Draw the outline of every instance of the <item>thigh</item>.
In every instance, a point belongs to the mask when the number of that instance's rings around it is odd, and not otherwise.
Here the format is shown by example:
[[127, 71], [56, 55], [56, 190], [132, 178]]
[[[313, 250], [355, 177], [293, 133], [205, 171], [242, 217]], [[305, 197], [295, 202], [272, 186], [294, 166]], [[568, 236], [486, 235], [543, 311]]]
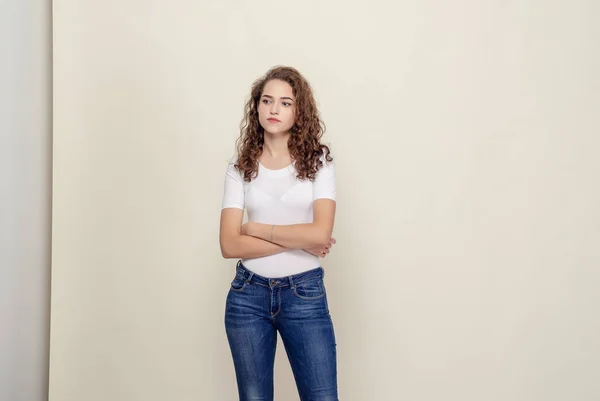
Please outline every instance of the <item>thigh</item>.
[[307, 282], [295, 289], [288, 289], [282, 297], [282, 311], [276, 322], [284, 344], [302, 401], [337, 401], [337, 375], [336, 344], [333, 323], [328, 309], [324, 283], [320, 277], [315, 281]]
[[234, 365], [236, 376], [240, 401], [258, 400], [273, 401], [273, 374], [277, 335], [271, 320], [263, 315], [264, 307], [260, 288], [255, 284], [247, 284], [243, 289], [232, 288], [227, 296], [225, 316], [225, 327]]

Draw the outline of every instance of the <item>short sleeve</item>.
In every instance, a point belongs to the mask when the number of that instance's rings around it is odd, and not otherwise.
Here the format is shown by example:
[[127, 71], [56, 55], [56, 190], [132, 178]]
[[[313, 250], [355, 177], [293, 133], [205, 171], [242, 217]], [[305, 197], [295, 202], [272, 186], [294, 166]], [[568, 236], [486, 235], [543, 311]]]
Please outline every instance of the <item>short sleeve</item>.
[[228, 164], [226, 172], [224, 186], [224, 192], [222, 202], [222, 209], [229, 208], [238, 208], [243, 210], [245, 206], [245, 200], [244, 181], [240, 171], [237, 170], [234, 165], [236, 163], [233, 161]]
[[334, 161], [328, 162], [322, 156], [323, 166], [319, 170], [313, 183], [313, 201], [320, 198], [327, 198], [336, 201], [336, 175]]

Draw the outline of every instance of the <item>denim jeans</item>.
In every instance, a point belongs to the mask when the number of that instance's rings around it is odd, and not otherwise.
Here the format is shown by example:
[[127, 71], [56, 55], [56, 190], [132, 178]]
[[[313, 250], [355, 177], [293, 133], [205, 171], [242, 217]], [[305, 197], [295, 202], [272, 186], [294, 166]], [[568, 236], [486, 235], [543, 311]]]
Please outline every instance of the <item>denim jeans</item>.
[[278, 331], [284, 345], [293, 373], [301, 401], [338, 401], [337, 380], [336, 346], [333, 324], [329, 312], [324, 282], [324, 269], [320, 267], [291, 276], [276, 278], [266, 278], [255, 274], [238, 261], [235, 275], [226, 299], [225, 326], [234, 364], [240, 401], [273, 401], [274, 388], [273, 375]]

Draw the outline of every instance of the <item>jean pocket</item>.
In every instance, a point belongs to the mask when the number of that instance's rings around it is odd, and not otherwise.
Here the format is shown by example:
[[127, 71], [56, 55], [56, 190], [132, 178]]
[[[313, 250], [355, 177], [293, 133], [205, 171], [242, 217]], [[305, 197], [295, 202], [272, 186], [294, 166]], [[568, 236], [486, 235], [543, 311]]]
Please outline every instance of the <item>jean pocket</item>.
[[304, 300], [314, 300], [319, 299], [325, 296], [325, 289], [324, 285], [323, 280], [319, 278], [319, 279], [303, 281], [298, 283], [294, 283], [294, 287], [292, 289], [293, 294], [297, 297]]
[[237, 272], [235, 277], [234, 278], [231, 283], [230, 288], [232, 291], [239, 292], [243, 291], [247, 283], [244, 279], [243, 275], [241, 273]]

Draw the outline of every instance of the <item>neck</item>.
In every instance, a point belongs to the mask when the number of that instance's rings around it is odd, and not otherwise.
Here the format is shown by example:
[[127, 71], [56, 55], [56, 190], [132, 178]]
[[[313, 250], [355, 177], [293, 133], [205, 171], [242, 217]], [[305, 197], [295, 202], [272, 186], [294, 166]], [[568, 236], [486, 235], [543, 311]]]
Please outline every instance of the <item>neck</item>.
[[288, 142], [290, 135], [289, 133], [284, 134], [272, 135], [265, 131], [264, 134], [264, 138], [263, 153], [267, 154], [272, 158], [277, 159], [275, 158], [286, 157], [289, 155]]

